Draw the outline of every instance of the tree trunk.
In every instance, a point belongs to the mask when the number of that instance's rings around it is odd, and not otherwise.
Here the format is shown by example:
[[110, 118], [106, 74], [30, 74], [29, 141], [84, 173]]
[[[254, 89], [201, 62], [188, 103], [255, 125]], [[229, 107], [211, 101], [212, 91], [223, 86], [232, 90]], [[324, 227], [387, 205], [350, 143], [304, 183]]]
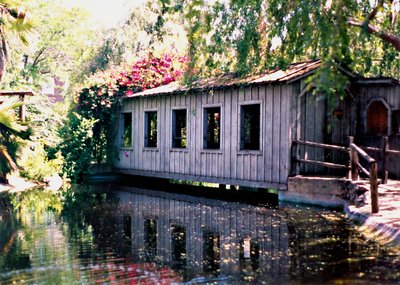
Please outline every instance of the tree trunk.
[[4, 36], [2, 32], [0, 36], [1, 38], [0, 57], [0, 81], [1, 83], [6, 73], [6, 67], [8, 60], [8, 48]]

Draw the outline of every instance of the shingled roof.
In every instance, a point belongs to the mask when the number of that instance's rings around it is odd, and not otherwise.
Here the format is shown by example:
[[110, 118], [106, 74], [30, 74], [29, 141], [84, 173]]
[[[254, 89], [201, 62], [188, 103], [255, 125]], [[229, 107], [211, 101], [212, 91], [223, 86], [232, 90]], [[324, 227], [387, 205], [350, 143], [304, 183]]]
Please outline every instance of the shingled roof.
[[287, 69], [283, 70], [279, 69], [267, 71], [263, 74], [242, 78], [238, 78], [228, 74], [215, 78], [202, 80], [191, 86], [186, 86], [179, 82], [172, 82], [166, 85], [165, 85], [133, 94], [126, 97], [135, 97], [150, 96], [183, 93], [190, 91], [197, 91], [243, 86], [263, 84], [269, 84], [281, 82], [289, 82], [313, 73], [321, 64], [321, 60], [312, 60], [304, 62], [296, 63], [289, 65]]

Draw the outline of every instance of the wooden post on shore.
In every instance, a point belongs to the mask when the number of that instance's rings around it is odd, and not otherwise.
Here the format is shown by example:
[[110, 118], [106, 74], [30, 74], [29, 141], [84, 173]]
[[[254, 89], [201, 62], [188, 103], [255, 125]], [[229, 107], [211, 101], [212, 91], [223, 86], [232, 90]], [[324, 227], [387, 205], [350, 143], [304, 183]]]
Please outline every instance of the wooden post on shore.
[[382, 140], [382, 184], [387, 184], [388, 176], [387, 165], [388, 147], [388, 137], [386, 136], [384, 136]]
[[299, 161], [300, 157], [300, 146], [296, 141], [295, 148], [295, 174], [296, 176], [300, 175], [300, 168], [301, 166]]
[[22, 104], [19, 109], [19, 118], [22, 122], [25, 121], [25, 107], [24, 102], [25, 96], [24, 94], [20, 94], [19, 96], [19, 100], [23, 103]]
[[377, 163], [376, 161], [372, 161], [371, 163], [370, 161], [370, 171], [369, 169], [370, 177], [370, 189], [371, 207], [372, 213], [378, 213], [379, 211], [378, 191], [378, 178], [377, 167]]
[[352, 179], [353, 167], [353, 160], [352, 162], [353, 157], [352, 152], [353, 154], [352, 146], [354, 139], [352, 136], [349, 136], [349, 166], [348, 179]]
[[359, 179], [359, 171], [358, 166], [359, 162], [357, 150], [353, 147], [353, 143], [354, 139], [353, 137], [349, 137], [349, 148], [350, 164], [350, 168], [349, 179], [352, 179], [350, 180], [355, 181]]

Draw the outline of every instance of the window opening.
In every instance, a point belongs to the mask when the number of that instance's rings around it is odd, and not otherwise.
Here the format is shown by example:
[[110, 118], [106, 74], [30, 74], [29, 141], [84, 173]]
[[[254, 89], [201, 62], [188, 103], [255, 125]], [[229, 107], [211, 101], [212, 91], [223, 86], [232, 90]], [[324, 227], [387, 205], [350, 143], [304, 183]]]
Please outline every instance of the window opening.
[[186, 148], [187, 146], [187, 140], [186, 136], [187, 132], [187, 113], [186, 109], [181, 109], [183, 110], [174, 110], [172, 114], [173, 114], [173, 125], [172, 136], [173, 134], [172, 141], [172, 147], [175, 148]]
[[144, 236], [145, 250], [146, 260], [148, 261], [152, 261], [154, 260], [157, 253], [157, 221], [154, 219], [146, 219], [144, 225]]
[[123, 147], [131, 147], [132, 145], [132, 113], [123, 113]]
[[253, 104], [251, 105], [242, 105], [241, 108], [241, 131], [240, 129], [241, 134], [240, 139], [241, 137], [240, 147], [241, 145], [241, 150], [260, 150], [260, 104]]
[[132, 237], [132, 235], [131, 224], [132, 220], [130, 215], [127, 215], [123, 217], [123, 226], [124, 236], [126, 240], [130, 241]]
[[212, 233], [206, 232], [203, 237], [204, 238], [203, 257], [203, 263], [204, 271], [207, 272], [213, 272], [218, 273], [220, 269], [220, 236]]
[[260, 248], [258, 243], [257, 243], [249, 237], [248, 237], [244, 239], [243, 238], [240, 248], [240, 263], [242, 274], [246, 276], [254, 275], [259, 270], [260, 256]]
[[157, 147], [157, 112], [155, 111], [147, 111], [149, 112], [145, 112], [145, 147]]
[[204, 149], [219, 149], [220, 147], [220, 107], [213, 107], [211, 108], [206, 108], [204, 112], [205, 121], [204, 124]]
[[177, 270], [181, 269], [186, 266], [186, 231], [184, 227], [178, 225], [174, 225], [172, 226], [171, 235], [172, 255], [173, 269], [177, 269]]

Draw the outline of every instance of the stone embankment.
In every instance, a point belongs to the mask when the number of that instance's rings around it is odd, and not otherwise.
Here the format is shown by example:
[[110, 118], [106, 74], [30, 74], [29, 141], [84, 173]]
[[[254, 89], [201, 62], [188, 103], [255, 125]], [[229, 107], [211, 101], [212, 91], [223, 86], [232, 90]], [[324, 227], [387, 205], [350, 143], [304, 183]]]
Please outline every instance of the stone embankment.
[[335, 178], [303, 176], [289, 177], [288, 186], [288, 190], [279, 192], [279, 196], [280, 200], [295, 203], [311, 204], [319, 206], [340, 208], [344, 208], [344, 212], [359, 225], [361, 230], [366, 236], [377, 240], [384, 244], [392, 244], [400, 247], [400, 181], [389, 180], [387, 184], [380, 184], [378, 188], [379, 196], [379, 213], [372, 213], [368, 181], [358, 181], [354, 182], [343, 178]]
[[[400, 246], [400, 181], [389, 180], [387, 184], [381, 184], [378, 189], [379, 195], [379, 213], [371, 213], [371, 205], [369, 192], [364, 193], [366, 200], [364, 205], [357, 207], [346, 202], [344, 209], [346, 214], [352, 219], [359, 223], [363, 232], [369, 237], [373, 238], [385, 244], [392, 244]], [[365, 186], [368, 190], [369, 186], [366, 181]]]

